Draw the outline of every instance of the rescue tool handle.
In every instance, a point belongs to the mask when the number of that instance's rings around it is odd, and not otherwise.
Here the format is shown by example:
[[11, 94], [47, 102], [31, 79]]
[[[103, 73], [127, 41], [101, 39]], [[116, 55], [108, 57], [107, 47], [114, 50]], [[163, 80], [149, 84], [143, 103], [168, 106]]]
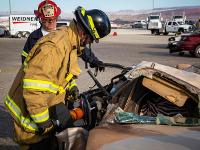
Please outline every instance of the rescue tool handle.
[[103, 65], [106, 67], [114, 68], [121, 69], [122, 69], [122, 70], [126, 68], [125, 66], [119, 64], [109, 63], [104, 63]]
[[106, 90], [99, 82], [95, 77], [91, 71], [92, 70], [87, 70], [88, 73], [94, 81], [97, 86], [107, 95], [105, 96], [111, 97], [111, 96]]
[[123, 74], [132, 69], [132, 67], [126, 67], [122, 65], [113, 63], [105, 63], [103, 64], [105, 68], [106, 67], [112, 68], [121, 69], [122, 70], [122, 74]]

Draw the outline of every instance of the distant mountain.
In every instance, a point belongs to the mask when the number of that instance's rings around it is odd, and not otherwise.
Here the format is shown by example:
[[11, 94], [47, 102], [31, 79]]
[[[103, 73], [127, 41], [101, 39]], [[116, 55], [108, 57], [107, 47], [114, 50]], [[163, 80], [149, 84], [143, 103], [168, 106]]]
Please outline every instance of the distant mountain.
[[[119, 23], [120, 22], [122, 23], [133, 22], [137, 20], [146, 20], [147, 16], [151, 14], [161, 14], [164, 20], [166, 19], [170, 19], [172, 15], [176, 14], [177, 15], [181, 15], [185, 14], [188, 20], [195, 20], [199, 18], [200, 16], [200, 6], [187, 6], [185, 7], [178, 7], [162, 8], [158, 8], [146, 10], [122, 10], [114, 12], [107, 12], [108, 15], [111, 21]], [[72, 14], [74, 13], [68, 13], [62, 12], [61, 18], [66, 19], [72, 19], [74, 15]], [[12, 14], [32, 14], [34, 13], [28, 12], [12, 12]], [[9, 12], [1, 12], [0, 10], [0, 16], [4, 16], [9, 14]]]
[[187, 18], [189, 20], [197, 20], [200, 16], [200, 6], [189, 6], [185, 7], [178, 7], [162, 8], [158, 8], [147, 10], [123, 10], [115, 12], [108, 12], [109, 17], [113, 22], [118, 23], [121, 21], [123, 25], [124, 20], [126, 22], [133, 22], [137, 20], [146, 20], [147, 16], [148, 16], [151, 14], [161, 14], [164, 20], [169, 19], [171, 19], [172, 16], [176, 14], [177, 15], [182, 15], [184, 14]]

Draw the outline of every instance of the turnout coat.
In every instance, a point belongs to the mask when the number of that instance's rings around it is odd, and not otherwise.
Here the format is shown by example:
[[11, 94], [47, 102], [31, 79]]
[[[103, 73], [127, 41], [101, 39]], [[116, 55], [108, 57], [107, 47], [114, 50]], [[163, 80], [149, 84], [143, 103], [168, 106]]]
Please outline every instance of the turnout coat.
[[78, 54], [84, 49], [80, 45], [80, 36], [79, 38], [76, 22], [72, 21], [69, 27], [63, 27], [57, 30], [52, 32], [46, 36], [42, 37], [34, 46], [31, 50], [26, 59], [23, 66], [20, 69], [13, 83], [9, 92], [4, 101], [6, 106], [14, 119], [14, 139], [17, 143], [24, 144], [30, 144], [35, 143], [40, 141], [47, 136], [49, 136], [50, 131], [52, 127], [47, 128], [42, 135], [38, 134], [38, 124], [45, 124], [50, 121], [49, 112], [49, 107], [53, 106], [61, 102], [64, 103], [64, 99], [67, 85], [74, 76], [78, 76], [81, 71], [78, 64]]

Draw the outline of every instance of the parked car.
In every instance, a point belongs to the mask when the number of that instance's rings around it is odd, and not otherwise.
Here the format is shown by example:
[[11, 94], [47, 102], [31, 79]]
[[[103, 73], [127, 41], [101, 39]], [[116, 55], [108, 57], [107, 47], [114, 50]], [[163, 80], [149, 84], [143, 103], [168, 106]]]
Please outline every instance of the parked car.
[[[180, 41], [182, 36], [189, 35], [193, 33], [183, 33], [181, 34], [175, 34], [175, 36], [170, 37], [168, 40], [168, 44], [167, 48], [171, 49], [169, 50], [175, 51], [177, 46], [177, 42], [179, 42]], [[170, 52], [171, 54], [171, 51]]]
[[147, 28], [147, 24], [145, 20], [139, 20], [141, 21], [136, 21], [132, 24], [131, 25], [132, 28], [141, 28], [146, 29]]
[[183, 55], [185, 51], [189, 52], [191, 55], [196, 57], [200, 58], [200, 33], [199, 31], [195, 31], [197, 32], [186, 34], [180, 35], [179, 37], [171, 38], [170, 37], [168, 45], [169, 51], [170, 53], [179, 52], [179, 54]]
[[193, 20], [187, 20], [186, 19], [185, 24], [194, 25], [195, 25], [196, 22]]
[[191, 25], [185, 24], [182, 23], [184, 22], [172, 21], [167, 21], [165, 25], [165, 34], [172, 33], [174, 33], [181, 32], [179, 33], [183, 32], [181, 33], [188, 32], [192, 31], [192, 29], [193, 29]]
[[9, 31], [5, 26], [1, 25], [0, 24], [0, 28], [1, 32], [0, 30], [0, 36], [5, 36], [9, 35]]
[[4, 30], [0, 28], [0, 36], [4, 36]]

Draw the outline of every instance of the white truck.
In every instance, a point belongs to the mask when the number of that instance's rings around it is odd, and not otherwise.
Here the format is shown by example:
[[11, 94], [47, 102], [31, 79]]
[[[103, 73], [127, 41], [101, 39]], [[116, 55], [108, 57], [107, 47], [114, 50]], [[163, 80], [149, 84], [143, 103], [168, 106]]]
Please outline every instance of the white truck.
[[173, 17], [172, 15], [172, 20], [175, 21], [179, 22], [180, 23], [185, 24], [186, 18], [186, 16], [184, 15], [174, 15]]
[[[180, 33], [188, 32], [192, 31], [192, 26], [190, 25], [184, 24], [183, 20], [181, 19], [184, 19], [184, 17], [182, 18], [180, 18], [179, 17], [175, 19], [175, 18], [172, 20], [166, 21], [166, 23], [164, 23], [163, 18], [162, 19], [161, 15], [150, 15], [147, 20], [148, 20], [148, 24], [147, 29], [150, 30], [151, 30], [151, 34], [153, 34], [158, 35], [162, 33], [162, 34], [167, 35], [169, 33], [173, 33], [182, 32]], [[180, 20], [175, 20], [179, 18]]]
[[171, 21], [167, 21], [165, 25], [165, 29], [164, 33], [166, 34], [171, 33], [175, 33], [180, 32], [181, 33], [188, 32], [192, 31], [192, 26], [190, 25], [185, 24], [182, 22], [180, 22], [172, 20]]
[[152, 15], [148, 16], [147, 21], [148, 22], [147, 29], [150, 30], [151, 30], [151, 34], [156, 34], [154, 35], [159, 34], [162, 32], [163, 32], [164, 24], [163, 19], [160, 14], [158, 15]]
[[22, 38], [20, 37], [25, 37], [27, 38], [30, 34], [32, 32], [40, 27], [40, 25], [39, 20], [34, 16], [36, 15], [10, 15], [9, 18], [9, 23], [10, 35], [15, 37]]

